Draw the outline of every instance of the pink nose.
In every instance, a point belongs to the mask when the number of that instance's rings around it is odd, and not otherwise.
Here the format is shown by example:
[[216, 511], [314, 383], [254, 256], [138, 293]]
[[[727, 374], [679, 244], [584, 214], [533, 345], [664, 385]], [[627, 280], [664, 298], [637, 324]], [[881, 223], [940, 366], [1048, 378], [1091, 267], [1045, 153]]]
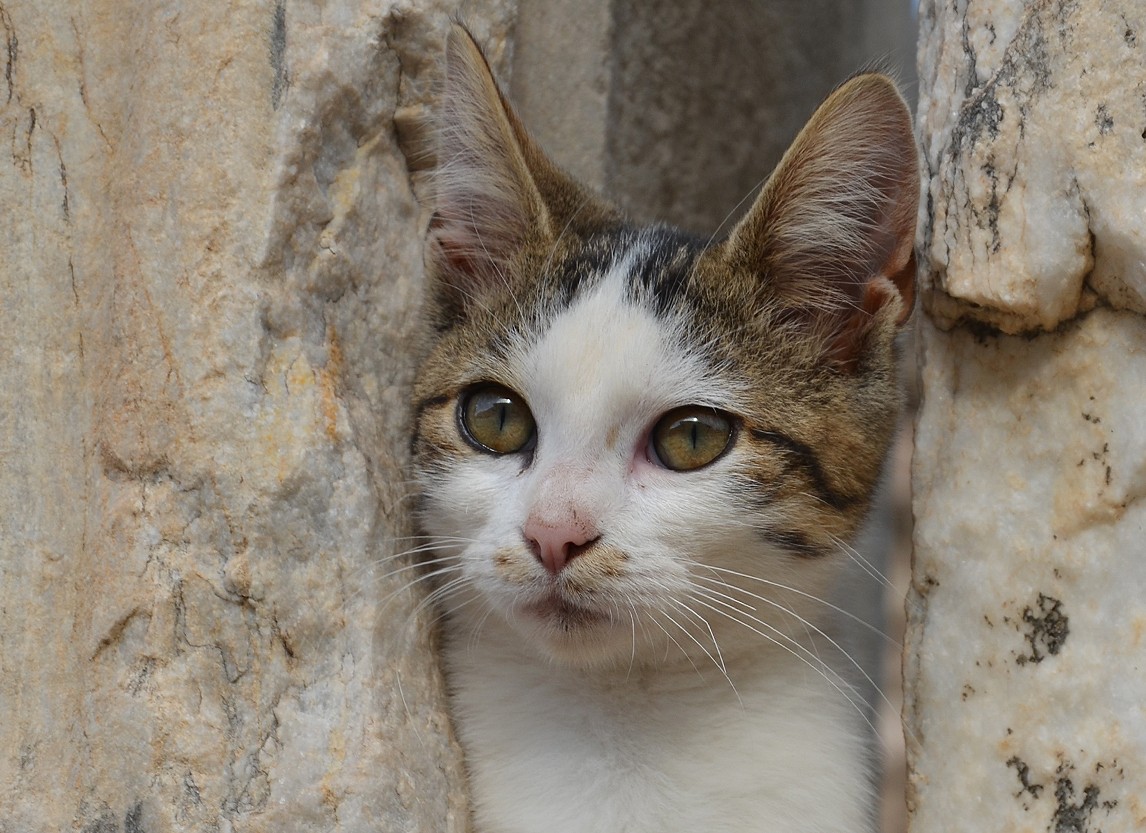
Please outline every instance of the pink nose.
[[570, 560], [585, 551], [600, 537], [596, 529], [573, 523], [549, 524], [530, 516], [523, 529], [523, 535], [537, 558], [551, 574], [556, 575], [563, 569]]

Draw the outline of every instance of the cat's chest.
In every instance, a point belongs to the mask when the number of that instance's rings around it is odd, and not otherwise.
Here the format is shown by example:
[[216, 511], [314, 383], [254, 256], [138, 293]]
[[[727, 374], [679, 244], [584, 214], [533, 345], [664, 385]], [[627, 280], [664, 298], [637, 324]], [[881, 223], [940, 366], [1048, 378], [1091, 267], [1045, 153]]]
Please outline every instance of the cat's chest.
[[687, 727], [678, 723], [682, 716], [658, 704], [647, 703], [643, 710], [633, 691], [619, 691], [587, 683], [580, 688], [568, 677], [544, 679], [537, 669], [515, 669], [514, 673], [466, 673], [467, 686], [455, 696], [455, 704], [468, 718], [459, 722], [463, 741], [470, 754], [468, 762], [479, 803], [479, 829], [506, 831], [672, 830], [671, 817], [679, 814], [682, 789], [675, 762], [691, 755]]
[[[620, 675], [611, 683], [538, 664], [503, 664], [497, 651], [485, 656], [471, 647], [457, 650], [450, 663], [467, 684], [455, 694], [455, 706], [463, 717], [459, 724], [478, 803], [478, 831], [504, 833], [592, 833], [671, 833], [675, 831], [856, 831], [854, 810], [863, 784], [854, 776], [862, 771], [846, 738], [826, 737], [799, 714], [793, 698], [773, 699], [756, 679], [738, 697], [719, 676], [698, 686], [699, 679], [639, 680]], [[827, 777], [842, 790], [805, 808], [791, 799]], [[821, 753], [838, 745], [837, 761], [825, 770]], [[818, 760], [805, 759], [793, 749], [816, 749]]]

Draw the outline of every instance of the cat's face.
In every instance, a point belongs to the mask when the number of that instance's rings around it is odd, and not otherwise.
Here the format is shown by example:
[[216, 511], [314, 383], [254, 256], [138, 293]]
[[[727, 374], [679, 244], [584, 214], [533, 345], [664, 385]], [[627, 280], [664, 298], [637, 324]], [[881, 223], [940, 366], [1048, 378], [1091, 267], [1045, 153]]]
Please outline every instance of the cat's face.
[[[418, 377], [415, 449], [425, 531], [438, 540], [439, 595], [452, 614], [477, 624], [487, 615], [500, 617], [543, 657], [580, 666], [654, 661], [672, 650], [690, 661], [767, 638], [783, 643], [816, 617], [812, 605], [869, 505], [897, 409], [892, 338], [904, 304], [895, 280], [910, 267], [906, 223], [871, 243], [870, 214], [886, 224], [896, 204], [862, 212], [863, 228], [842, 244], [810, 237], [848, 218], [799, 217], [816, 198], [799, 169], [765, 195], [729, 239], [710, 247], [664, 228], [636, 230], [553, 168], [520, 129], [471, 43], [454, 37], [444, 151], [448, 158], [432, 233], [434, 345]], [[833, 284], [869, 262], [876, 264], [854, 289]], [[882, 178], [858, 198], [882, 200]], [[796, 241], [779, 251], [774, 241], [786, 235]], [[784, 268], [808, 271], [788, 278]], [[818, 255], [832, 262], [808, 265]]]
[[[758, 570], [751, 560], [788, 560], [768, 543], [752, 480], [760, 468], [740, 415], [750, 409], [744, 379], [720, 370], [719, 358], [691, 343], [687, 324], [674, 313], [661, 314], [633, 298], [633, 277], [663, 241], [616, 241], [615, 260], [588, 277], [573, 300], [560, 309], [551, 297], [522, 297], [520, 304], [537, 307], [516, 321], [514, 332], [501, 334], [499, 351], [486, 342], [469, 362], [441, 364], [448, 395], [422, 411], [421, 434], [435, 442], [435, 454], [423, 469], [424, 525], [434, 535], [458, 541], [447, 578], [465, 578], [451, 601], [505, 617], [541, 652], [566, 661], [591, 662], [631, 657], [635, 645], [659, 645], [702, 599], [719, 590], [693, 578], [705, 566]], [[721, 580], [720, 573], [712, 569], [704, 578]]]

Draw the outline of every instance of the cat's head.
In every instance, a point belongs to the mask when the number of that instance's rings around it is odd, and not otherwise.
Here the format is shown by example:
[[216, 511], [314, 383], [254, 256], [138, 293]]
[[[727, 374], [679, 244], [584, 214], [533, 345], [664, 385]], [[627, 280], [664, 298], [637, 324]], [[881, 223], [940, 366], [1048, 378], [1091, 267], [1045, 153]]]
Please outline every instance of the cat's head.
[[893, 340], [911, 305], [918, 174], [910, 117], [892, 83], [880, 75], [860, 75], [836, 90], [801, 132], [746, 216], [725, 239], [712, 245], [669, 228], [637, 226], [557, 169], [525, 132], [469, 35], [457, 26], [451, 36], [429, 241], [431, 350], [417, 377], [415, 452], [424, 530], [439, 540], [440, 595], [454, 616], [499, 616], [542, 655], [561, 662], [586, 665], [641, 661], [669, 652], [710, 654], [744, 638], [789, 634], [814, 614], [812, 605], [867, 513], [900, 408]]

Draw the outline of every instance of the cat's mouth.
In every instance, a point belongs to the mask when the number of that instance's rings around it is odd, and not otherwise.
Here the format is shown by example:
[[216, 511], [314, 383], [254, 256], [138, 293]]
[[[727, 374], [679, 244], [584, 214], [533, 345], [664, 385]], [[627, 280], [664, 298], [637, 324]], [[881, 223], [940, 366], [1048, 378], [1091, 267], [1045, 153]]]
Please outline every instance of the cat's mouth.
[[601, 623], [609, 619], [604, 613], [574, 604], [554, 589], [539, 600], [525, 604], [524, 609], [526, 614], [537, 619], [569, 629]]

